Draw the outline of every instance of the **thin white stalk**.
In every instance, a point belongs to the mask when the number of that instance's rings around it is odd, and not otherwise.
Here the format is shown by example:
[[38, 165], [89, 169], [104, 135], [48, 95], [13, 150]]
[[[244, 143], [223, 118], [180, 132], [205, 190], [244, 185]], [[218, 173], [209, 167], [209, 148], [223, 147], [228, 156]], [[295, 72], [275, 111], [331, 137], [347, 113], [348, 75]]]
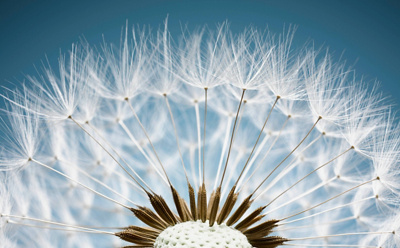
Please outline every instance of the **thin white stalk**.
[[197, 129], [198, 154], [198, 164], [199, 162], [198, 169], [199, 183], [196, 188], [200, 187], [202, 180], [202, 160], [201, 156], [202, 152], [201, 131], [200, 122], [199, 105], [197, 101], [195, 103], [196, 125]]
[[[291, 186], [280, 194], [267, 204], [268, 207], [270, 205], [280, 197], [290, 190], [295, 186], [314, 173], [325, 166], [331, 163], [351, 150], [355, 149], [354, 148], [353, 146], [348, 149], [335, 157], [327, 162], [318, 167], [306, 175], [296, 182]], [[261, 192], [263, 193], [267, 192], [265, 191]], [[257, 196], [258, 198], [261, 194]]]
[[[241, 187], [243, 180], [245, 180], [247, 174], [252, 167], [255, 161], [258, 157], [265, 145], [268, 140], [271, 137], [266, 135], [263, 139], [261, 143], [256, 152], [250, 161], [249, 164], [244, 172], [242, 177], [239, 181], [237, 186], [238, 190], [236, 191], [241, 191]], [[268, 150], [265, 154], [261, 161], [256, 167], [252, 173], [247, 179], [244, 185], [248, 185], [247, 184], [249, 181], [254, 175], [261, 165], [280, 137], [283, 130], [287, 124], [287, 123], [290, 118], [291, 117], [288, 117], [283, 124], [278, 134], [275, 138], [273, 142], [271, 144]]]
[[[229, 176], [227, 180], [228, 183], [226, 184], [225, 185], [223, 190], [222, 191], [221, 196], [222, 198], [228, 189], [229, 185], [229, 182], [231, 182], [234, 175], [235, 175], [240, 161], [245, 154], [245, 153], [242, 152], [240, 150], [237, 155], [233, 164], [231, 163]], [[241, 122], [243, 118], [243, 115], [240, 115], [236, 125], [237, 127], [237, 129], [239, 129]], [[243, 101], [241, 112], [244, 112], [245, 110], [246, 105], [246, 101]], [[235, 142], [238, 132], [235, 132], [233, 139], [233, 142]], [[237, 183], [237, 180], [234, 182]], [[229, 136], [229, 131], [228, 134]], [[217, 177], [216, 180], [217, 182]]]
[[227, 123], [225, 134], [223, 142], [223, 145], [219, 162], [218, 167], [217, 173], [215, 178], [214, 191], [216, 190], [218, 183], [222, 167], [223, 161], [225, 157], [226, 150], [228, 146], [230, 129], [231, 129], [233, 118], [234, 117], [228, 116]]
[[35, 218], [25, 216], [21, 216], [8, 214], [0, 214], [1, 217], [5, 217], [14, 218], [32, 221], [48, 224], [60, 226], [68, 227], [85, 230], [95, 232], [114, 235], [114, 233], [110, 232], [103, 231], [85, 227], [69, 224], [51, 221]]
[[115, 233], [105, 231], [95, 230], [86, 230], [74, 229], [64, 228], [50, 227], [38, 225], [29, 224], [25, 223], [17, 222], [12, 220], [8, 220], [7, 223], [17, 225], [25, 226], [29, 227], [45, 229], [52, 230], [57, 230], [65, 232], [72, 232], [87, 233], [98, 234], [102, 234], [115, 235]]
[[345, 207], [355, 204], [356, 204], [372, 199], [376, 198], [376, 196], [372, 196], [359, 200], [355, 201], [345, 204], [328, 209], [314, 214], [310, 215], [297, 219], [291, 221], [283, 222], [278, 223], [279, 226], [294, 223], [300, 221], [317, 216], [321, 214], [339, 209]]
[[[136, 191], [144, 196], [147, 196], [141, 187], [140, 187], [133, 181], [126, 177], [126, 174], [122, 174], [121, 172], [116, 170], [112, 170], [111, 173], [112, 174], [118, 176], [118, 179], [120, 179], [129, 184], [134, 188], [135, 188]], [[98, 166], [100, 166], [107, 170], [108, 169], [107, 166], [99, 161], [96, 164], [91, 166], [91, 171], [94, 167], [94, 169]], [[73, 164], [68, 161], [58, 158], [56, 158], [60, 161], [67, 164]]]
[[189, 185], [189, 180], [187, 175], [187, 171], [185, 165], [182, 154], [180, 147], [178, 134], [176, 126], [174, 119], [174, 118], [169, 102], [167, 95], [166, 94], [164, 95], [166, 103], [170, 117], [174, 130], [177, 146], [177, 147], [181, 162], [184, 172], [187, 182]]
[[298, 195], [297, 197], [293, 198], [289, 201], [288, 201], [281, 205], [271, 210], [264, 214], [268, 215], [273, 212], [286, 206], [314, 192], [322, 187], [323, 187], [330, 183], [334, 180], [337, 179], [337, 176], [336, 176], [324, 182], [322, 182], [314, 187], [307, 191], [302, 194]]
[[282, 179], [285, 175], [291, 171], [299, 164], [297, 159], [299, 155], [300, 155], [306, 151], [309, 148], [322, 137], [323, 137], [323, 134], [321, 134], [307, 145], [305, 148], [296, 155], [293, 158], [285, 167], [285, 168], [281, 170], [267, 186], [263, 192], [270, 190], [274, 185]]
[[168, 186], [169, 186], [168, 182], [165, 177], [161, 172], [155, 165], [152, 160], [147, 154], [142, 147], [138, 142], [122, 120], [119, 120], [119, 124], [126, 133], [131, 140], [135, 145], [141, 153], [146, 159], [156, 172], [163, 180]]
[[69, 118], [70, 119], [82, 130], [92, 139], [110, 156], [119, 166], [122, 169], [131, 177], [133, 181], [135, 181], [142, 189], [142, 187], [139, 183], [126, 169], [116, 158], [116, 157], [111, 154], [111, 152], [106, 149], [104, 145], [101, 144], [99, 140], [98, 140], [91, 134], [80, 124], [73, 118], [70, 115]]
[[276, 105], [276, 104], [280, 98], [281, 97], [277, 96], [275, 101], [270, 110], [268, 114], [260, 131], [255, 143], [245, 164], [236, 182], [235, 183], [236, 187], [238, 183], [238, 182], [241, 178], [244, 172], [244, 171], [249, 164], [250, 161], [255, 150], [256, 149], [260, 139], [271, 115], [273, 110]]
[[227, 156], [226, 161], [219, 186], [220, 187], [222, 186], [226, 171], [228, 165], [232, 147], [235, 135], [235, 130], [236, 132], [238, 118], [243, 101], [244, 95], [246, 91], [246, 89], [243, 89], [242, 92], [241, 98], [239, 104], [236, 115], [235, 120], [232, 131], [231, 136], [228, 152]]
[[206, 143], [206, 132], [207, 114], [207, 103], [208, 105], [207, 99], [208, 87], [204, 88], [205, 92], [204, 96], [205, 96], [204, 100], [205, 100], [204, 120], [203, 138], [202, 149], [202, 153], [203, 157], [202, 162], [202, 170], [203, 168], [202, 175], [203, 173], [202, 179], [202, 183], [204, 186], [205, 178], [205, 153]]
[[239, 151], [236, 156], [235, 161], [232, 162], [230, 166], [230, 170], [229, 177], [228, 177], [226, 182], [227, 182], [224, 186], [221, 194], [221, 198], [225, 195], [227, 191], [231, 191], [230, 190], [229, 182], [233, 181], [233, 177], [235, 176], [237, 171], [236, 169], [238, 166], [240, 161], [241, 161], [245, 154], [244, 152]]
[[136, 112], [133, 107], [129, 100], [130, 99], [125, 99], [125, 101], [129, 106], [135, 118], [140, 126], [148, 141], [151, 146], [155, 156], [156, 156], [157, 160], [162, 168], [165, 175], [167, 179], [168, 183], [168, 185], [172, 186], [172, 185], [167, 174], [165, 169], [159, 157], [151, 140], [146, 130], [136, 113]]
[[[194, 183], [194, 185], [198, 186], [199, 184], [199, 182], [197, 180], [195, 164], [195, 160], [196, 154], [195, 155], [196, 149], [196, 147], [192, 146], [190, 146], [189, 149], [189, 156], [191, 171], [192, 176]], [[194, 190], [197, 195], [197, 191], [198, 187], [194, 187]]]
[[146, 183], [139, 175], [128, 163], [119, 153], [107, 140], [104, 136], [102, 136], [100, 132], [92, 125], [88, 122], [86, 124], [104, 141], [111, 149], [117, 156], [117, 157], [121, 159], [121, 160], [135, 175], [146, 187], [150, 189], [150, 188]]
[[[140, 187], [134, 182], [128, 178], [127, 178], [125, 174], [123, 174], [119, 171], [117, 171], [113, 170], [112, 173], [118, 176], [123, 180], [134, 187], [138, 193], [142, 194], [143, 196], [147, 196], [147, 195], [144, 190]], [[100, 163], [99, 165], [100, 165], [104, 167], [104, 164]]]
[[119, 193], [103, 182], [95, 178], [85, 171], [77, 166], [69, 162], [58, 160], [63, 163], [68, 164], [69, 167], [73, 167], [73, 168], [81, 173], [90, 179], [104, 187], [110, 191], [136, 206], [139, 205], [125, 196]]
[[[323, 243], [323, 247], [340, 247], [342, 248], [347, 247], [351, 247], [368, 248], [378, 248], [375, 246], [371, 246], [357, 245], [339, 244], [324, 244]], [[289, 246], [302, 247], [321, 247], [322, 245], [312, 244], [290, 244], [284, 243], [283, 245]]]
[[376, 180], [379, 180], [379, 178], [374, 178], [370, 180], [369, 180], [351, 188], [337, 195], [332, 197], [327, 200], [322, 202], [307, 209], [289, 216], [282, 219], [280, 221], [288, 219], [293, 217], [311, 210], [322, 205], [347, 193], [364, 185], [372, 182]]
[[[276, 197], [269, 203], [266, 205], [268, 206], [271, 204], [284, 194], [301, 182], [314, 173], [325, 166], [331, 163], [351, 150], [355, 148], [354, 147], [350, 147], [350, 148], [346, 150], [332, 159], [318, 167], [299, 180], [291, 186]], [[256, 198], [260, 196], [261, 194], [266, 192], [267, 191], [263, 191], [263, 192], [256, 197]]]
[[[219, 174], [221, 172], [222, 164], [223, 160], [225, 157], [226, 148], [228, 147], [229, 135], [229, 130], [231, 129], [233, 117], [229, 115], [228, 116], [228, 124], [225, 135], [224, 141], [224, 145], [221, 152], [221, 155], [218, 167], [218, 172], [216, 178], [215, 176], [214, 190], [216, 190], [218, 182]], [[231, 173], [228, 175], [230, 175], [228, 181], [229, 183], [232, 179], [233, 172], [235, 172], [237, 167], [239, 164], [238, 158], [241, 159], [244, 155], [242, 152], [236, 159], [233, 165], [233, 168], [230, 168]], [[243, 118], [243, 115], [240, 115], [236, 125], [238, 129], [239, 128]], [[246, 105], [246, 101], [243, 101], [242, 110], [243, 113], [245, 110]], [[235, 142], [237, 136], [237, 132], [236, 131], [233, 137], [233, 142]], [[223, 191], [226, 191], [229, 184], [225, 186]], [[223, 195], [225, 194], [221, 194], [221, 198]]]
[[274, 230], [278, 231], [285, 231], [290, 230], [301, 229], [310, 228], [315, 229], [316, 226], [331, 225], [335, 224], [352, 220], [356, 219], [358, 217], [352, 216], [351, 217], [343, 218], [338, 220], [327, 222], [319, 223], [315, 223], [311, 225], [295, 226], [294, 227], [280, 228], [279, 227]]
[[394, 232], [390, 231], [385, 231], [387, 232], [367, 232], [351, 233], [335, 234], [318, 236], [299, 238], [288, 238], [292, 241], [306, 240], [315, 239], [320, 239], [332, 237], [339, 237], [348, 236], [361, 235], [386, 234], [391, 234]]
[[[120, 216], [125, 216], [128, 218], [132, 217], [132, 212], [130, 211], [121, 211], [121, 208], [115, 208], [117, 207], [111, 208], [106, 208], [101, 206], [97, 204], [98, 205], [94, 205], [90, 206], [90, 210], [93, 211], [98, 211], [105, 212], [108, 214], [113, 214], [111, 215], [117, 214]], [[85, 208], [86, 206], [82, 204], [80, 205], [82, 206], [78, 205], [78, 207], [80, 207]]]
[[[247, 105], [246, 103], [248, 102], [244, 100], [241, 108], [241, 112], [240, 114], [239, 112], [239, 118], [237, 122], [237, 128], [235, 128], [239, 130], [239, 128], [241, 124], [242, 118], [243, 120], [243, 115], [241, 114], [242, 113], [246, 111], [245, 110]], [[236, 139], [238, 132], [235, 132], [233, 139], [233, 143], [234, 141], [235, 143]]]
[[323, 117], [318, 117], [318, 118], [311, 128], [305, 136], [297, 145], [280, 163], [271, 171], [268, 175], [256, 188], [253, 192], [252, 194], [254, 194], [264, 183], [287, 159], [294, 153], [307, 138], [314, 129], [318, 123], [322, 118]]
[[94, 193], [97, 195], [102, 197], [123, 207], [127, 209], [128, 209], [132, 208], [128, 206], [111, 198], [104, 195], [105, 194], [100, 193], [97, 191], [76, 180], [57, 170], [41, 162], [36, 160], [33, 158], [32, 158], [29, 160], [48, 169], [66, 178], [71, 181], [76, 183]]

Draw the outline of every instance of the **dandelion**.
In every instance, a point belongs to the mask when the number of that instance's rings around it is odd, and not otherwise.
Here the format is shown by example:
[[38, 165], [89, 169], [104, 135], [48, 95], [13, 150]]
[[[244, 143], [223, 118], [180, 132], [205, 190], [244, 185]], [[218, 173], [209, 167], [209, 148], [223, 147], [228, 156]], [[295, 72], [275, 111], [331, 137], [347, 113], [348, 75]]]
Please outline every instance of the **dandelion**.
[[369, 87], [341, 62], [334, 62], [329, 53], [322, 53], [309, 46], [298, 49], [292, 47], [293, 27], [279, 35], [250, 28], [239, 34], [232, 34], [225, 22], [214, 31], [207, 28], [184, 36], [180, 41], [175, 41], [165, 27], [154, 34], [146, 30], [125, 29], [119, 46], [104, 43], [99, 50], [87, 44], [73, 45], [68, 55], [60, 57], [58, 70], [45, 65], [42, 75], [29, 77], [21, 89], [7, 90], [1, 95], [8, 103], [2, 123], [6, 134], [3, 138], [0, 156], [0, 245], [4, 247], [249, 247], [271, 248], [287, 246], [300, 247], [400, 247], [399, 210], [400, 189], [399, 180], [399, 128], [391, 108], [375, 87]]

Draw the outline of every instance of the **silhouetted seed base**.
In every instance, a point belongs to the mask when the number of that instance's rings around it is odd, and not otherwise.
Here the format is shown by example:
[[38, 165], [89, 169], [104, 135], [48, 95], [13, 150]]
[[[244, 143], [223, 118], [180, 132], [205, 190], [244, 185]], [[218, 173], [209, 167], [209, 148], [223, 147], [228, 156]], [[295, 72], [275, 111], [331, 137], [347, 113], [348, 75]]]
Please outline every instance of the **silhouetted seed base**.
[[225, 247], [239, 247], [248, 248], [252, 247], [261, 248], [274, 248], [284, 244], [288, 239], [277, 236], [269, 236], [280, 220], [273, 220], [260, 221], [265, 215], [261, 213], [265, 209], [265, 205], [256, 209], [246, 215], [247, 211], [253, 202], [251, 194], [240, 202], [236, 208], [234, 207], [238, 197], [238, 193], [235, 193], [235, 186], [231, 189], [224, 202], [220, 202], [220, 188], [218, 188], [212, 193], [208, 202], [207, 201], [205, 184], [201, 185], [197, 195], [198, 203], [194, 202], [196, 198], [193, 189], [190, 184], [188, 185], [190, 200], [189, 204], [181, 197], [175, 189], [171, 185], [171, 191], [178, 214], [174, 214], [162, 196], [147, 192], [149, 199], [154, 211], [146, 207], [131, 208], [132, 213], [148, 227], [128, 226], [122, 231], [114, 234], [122, 239], [135, 245], [125, 246], [128, 247], [154, 247], [158, 248], [181, 247], [208, 247], [212, 248]]

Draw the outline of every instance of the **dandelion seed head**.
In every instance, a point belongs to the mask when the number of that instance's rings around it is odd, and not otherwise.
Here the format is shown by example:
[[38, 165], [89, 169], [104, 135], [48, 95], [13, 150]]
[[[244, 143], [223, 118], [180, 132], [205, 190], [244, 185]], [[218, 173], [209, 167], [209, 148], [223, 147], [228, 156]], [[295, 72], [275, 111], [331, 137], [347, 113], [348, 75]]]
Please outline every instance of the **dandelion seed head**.
[[280, 247], [285, 245], [299, 247], [394, 247], [399, 245], [399, 127], [393, 110], [374, 84], [370, 87], [341, 61], [336, 62], [330, 54], [307, 45], [299, 48], [293, 46], [294, 30], [293, 26], [277, 35], [250, 27], [239, 33], [230, 32], [227, 22], [215, 28], [204, 28], [194, 32], [186, 30], [180, 40], [170, 35], [167, 22], [155, 33], [145, 28], [124, 28], [119, 45], [104, 43], [98, 51], [86, 42], [73, 46], [67, 55], [61, 55], [58, 68], [44, 64], [43, 75], [27, 77], [30, 83], [14, 90], [8, 90], [1, 96], [8, 101], [7, 117], [1, 122], [7, 131], [0, 153], [0, 242], [8, 247], [34, 246], [45, 247]]

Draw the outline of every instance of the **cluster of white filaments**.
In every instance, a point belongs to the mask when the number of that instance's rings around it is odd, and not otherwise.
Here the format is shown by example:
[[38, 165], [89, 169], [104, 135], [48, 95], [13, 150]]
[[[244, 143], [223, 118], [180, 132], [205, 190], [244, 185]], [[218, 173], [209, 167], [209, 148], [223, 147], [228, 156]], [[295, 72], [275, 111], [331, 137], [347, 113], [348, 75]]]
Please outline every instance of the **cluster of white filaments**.
[[205, 28], [174, 41], [166, 27], [153, 34], [145, 30], [129, 32], [128, 27], [119, 46], [103, 44], [100, 50], [85, 44], [74, 45], [68, 54], [60, 58], [58, 69], [44, 68], [42, 75], [28, 77], [27, 82], [17, 89], [5, 90], [1, 94], [7, 103], [7, 118], [2, 118], [3, 132], [0, 153], [0, 239], [1, 247], [220, 247], [248, 247], [271, 248], [283, 246], [306, 247], [400, 247], [400, 129], [392, 111], [376, 88], [361, 81], [342, 62], [334, 63], [330, 55], [310, 46], [294, 49], [292, 45], [293, 29], [277, 35], [249, 28], [239, 34], [232, 34], [224, 23], [214, 31]]

